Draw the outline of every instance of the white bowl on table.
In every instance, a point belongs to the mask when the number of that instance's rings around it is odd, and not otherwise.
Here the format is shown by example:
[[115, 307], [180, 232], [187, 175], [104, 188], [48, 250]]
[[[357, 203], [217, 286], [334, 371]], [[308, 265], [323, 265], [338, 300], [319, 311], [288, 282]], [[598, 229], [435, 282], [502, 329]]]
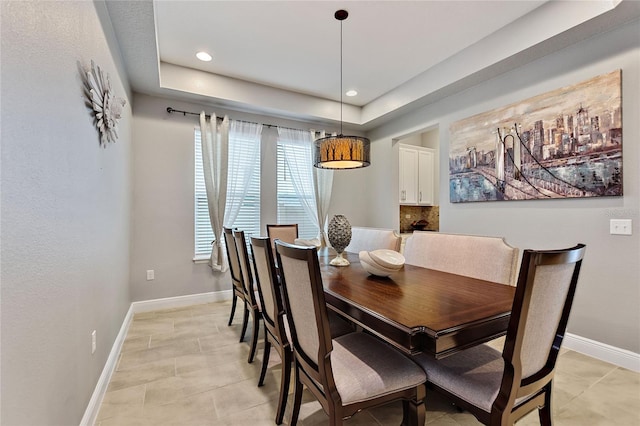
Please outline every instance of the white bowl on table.
[[399, 265], [390, 261], [386, 263], [395, 265], [393, 268], [390, 268], [377, 262], [372, 257], [370, 252], [364, 251], [360, 251], [359, 256], [360, 262], [363, 268], [370, 274], [382, 277], [387, 277], [393, 273], [398, 271], [403, 267], [403, 263]]
[[388, 249], [377, 249], [369, 252], [369, 257], [378, 265], [390, 269], [394, 270], [398, 270], [402, 268], [405, 262], [404, 256], [400, 253], [396, 251]]

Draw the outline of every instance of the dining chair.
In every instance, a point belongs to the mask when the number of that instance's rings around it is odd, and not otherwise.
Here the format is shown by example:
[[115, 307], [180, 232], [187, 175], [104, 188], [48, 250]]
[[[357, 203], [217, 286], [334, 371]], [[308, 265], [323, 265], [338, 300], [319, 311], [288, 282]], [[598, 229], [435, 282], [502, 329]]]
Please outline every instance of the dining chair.
[[557, 250], [525, 250], [524, 253], [503, 351], [498, 351], [487, 345], [479, 345], [439, 360], [422, 354], [415, 358], [428, 374], [427, 386], [449, 397], [457, 406], [470, 412], [482, 423], [488, 425], [513, 425], [515, 421], [537, 408], [541, 425], [552, 425], [552, 385], [556, 362], [565, 332], [586, 247], [581, 243], [572, 248]]
[[393, 229], [386, 229], [362, 227], [352, 227], [352, 235], [350, 243], [345, 249], [345, 251], [358, 254], [361, 251], [372, 251], [378, 249], [388, 249], [398, 251], [400, 250], [402, 239], [400, 235]]
[[291, 425], [297, 424], [304, 385], [315, 396], [328, 416], [330, 425], [341, 425], [343, 421], [363, 409], [397, 400], [403, 400], [403, 425], [424, 425], [425, 407], [423, 402], [426, 392], [424, 383], [426, 378], [424, 371], [411, 360], [395, 349], [365, 332], [355, 332], [331, 339], [329, 324], [317, 251], [316, 247], [302, 247], [276, 241], [276, 252], [280, 273], [284, 304], [290, 329], [294, 359], [294, 405], [292, 409]]
[[[291, 339], [282, 297], [282, 291], [277, 273], [269, 239], [264, 237], [250, 237], [255, 276], [255, 281], [262, 308], [262, 315], [265, 333], [265, 342], [261, 372], [257, 386], [263, 386], [269, 361], [271, 346], [275, 347], [282, 361], [280, 393], [275, 421], [277, 425], [282, 423], [287, 401], [293, 356], [290, 344]], [[334, 338], [354, 331], [354, 325], [341, 318], [337, 314], [329, 312], [330, 335]]]
[[262, 368], [257, 386], [263, 386], [272, 345], [276, 349], [282, 361], [280, 392], [275, 421], [278, 425], [282, 423], [287, 401], [292, 361], [292, 353], [286, 327], [285, 312], [280, 288], [274, 262], [273, 253], [269, 238], [261, 237], [251, 237], [251, 247], [255, 273], [255, 280], [262, 307], [262, 315], [265, 332], [265, 341]]
[[232, 305], [228, 326], [231, 326], [235, 312], [238, 298], [243, 304], [243, 320], [240, 338], [240, 342], [244, 341], [244, 336], [247, 328], [249, 312], [245, 296], [244, 287], [242, 276], [240, 269], [240, 264], [234, 238], [233, 237], [233, 231], [231, 228], [223, 227], [223, 234], [225, 242], [233, 290]]
[[274, 250], [274, 259], [275, 257], [275, 247], [274, 242], [277, 238], [287, 243], [295, 244], [295, 241], [298, 237], [298, 223], [292, 224], [267, 224], [266, 227], [267, 235], [270, 240], [271, 244], [272, 250]]
[[240, 270], [242, 277], [243, 289], [245, 294], [246, 304], [253, 320], [253, 328], [248, 359], [249, 364], [253, 362], [255, 356], [260, 326], [260, 321], [262, 318], [261, 305], [254, 284], [244, 231], [233, 230], [233, 237], [238, 255]]
[[407, 264], [509, 285], [516, 285], [518, 271], [519, 249], [511, 246], [505, 242], [505, 238], [473, 235], [455, 234], [426, 231], [415, 231], [406, 241], [403, 255]]

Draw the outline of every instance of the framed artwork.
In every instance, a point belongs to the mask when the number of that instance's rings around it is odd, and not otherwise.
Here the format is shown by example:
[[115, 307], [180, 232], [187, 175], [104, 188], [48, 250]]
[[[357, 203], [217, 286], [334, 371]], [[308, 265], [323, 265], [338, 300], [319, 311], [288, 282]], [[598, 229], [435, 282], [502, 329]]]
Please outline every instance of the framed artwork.
[[623, 194], [622, 155], [621, 69], [580, 83], [542, 94], [523, 101], [476, 115], [453, 123], [450, 127], [449, 177], [450, 199], [452, 203], [467, 202], [619, 196]]

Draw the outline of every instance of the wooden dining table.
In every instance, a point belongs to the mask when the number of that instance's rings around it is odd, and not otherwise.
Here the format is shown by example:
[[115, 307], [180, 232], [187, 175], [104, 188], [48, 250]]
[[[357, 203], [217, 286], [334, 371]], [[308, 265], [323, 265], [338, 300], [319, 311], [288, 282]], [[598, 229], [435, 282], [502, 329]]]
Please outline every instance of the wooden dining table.
[[442, 358], [464, 349], [489, 341], [506, 333], [516, 287], [405, 264], [403, 268], [387, 277], [374, 276], [365, 271], [360, 263], [358, 254], [344, 253], [351, 264], [345, 267], [330, 266], [329, 261], [336, 255], [331, 249], [322, 249], [318, 252], [327, 306], [336, 312], [406, 353], [410, 355], [425, 353], [437, 358]]

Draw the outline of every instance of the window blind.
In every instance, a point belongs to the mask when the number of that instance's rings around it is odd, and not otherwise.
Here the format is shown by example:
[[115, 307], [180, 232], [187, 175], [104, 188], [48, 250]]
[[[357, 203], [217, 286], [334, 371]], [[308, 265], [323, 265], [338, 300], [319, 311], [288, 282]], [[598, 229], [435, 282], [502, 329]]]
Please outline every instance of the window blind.
[[[282, 224], [293, 223], [297, 223], [299, 236], [301, 238], [309, 239], [317, 237], [318, 233], [318, 228], [315, 223], [307, 214], [300, 199], [293, 186], [293, 182], [290, 175], [290, 171], [285, 160], [282, 144], [278, 143], [277, 146], [277, 221]], [[298, 146], [294, 148], [289, 147], [287, 150], [289, 155], [294, 155], [298, 157], [297, 164], [308, 164], [308, 168], [297, 172], [303, 175], [304, 181], [303, 196], [309, 200], [313, 200], [314, 196], [312, 169], [313, 165], [304, 159], [308, 158], [308, 153], [304, 151], [312, 149], [312, 144], [307, 147]]]
[[[210, 225], [207, 198], [202, 163], [202, 154], [200, 134], [200, 130], [196, 128], [194, 140], [195, 154], [194, 158], [195, 180], [195, 227], [195, 258], [201, 258], [210, 256], [214, 236]], [[260, 235], [260, 164], [258, 156], [252, 167], [257, 168], [249, 183], [249, 187], [246, 194], [234, 193], [230, 192], [229, 187], [236, 187], [229, 182], [227, 193], [228, 204], [232, 198], [241, 199], [242, 203], [237, 218], [231, 226], [245, 231], [247, 240], [252, 235], [256, 236]], [[248, 164], [254, 157], [247, 154], [260, 150], [260, 142], [235, 137], [230, 133], [229, 140], [229, 165]]]

